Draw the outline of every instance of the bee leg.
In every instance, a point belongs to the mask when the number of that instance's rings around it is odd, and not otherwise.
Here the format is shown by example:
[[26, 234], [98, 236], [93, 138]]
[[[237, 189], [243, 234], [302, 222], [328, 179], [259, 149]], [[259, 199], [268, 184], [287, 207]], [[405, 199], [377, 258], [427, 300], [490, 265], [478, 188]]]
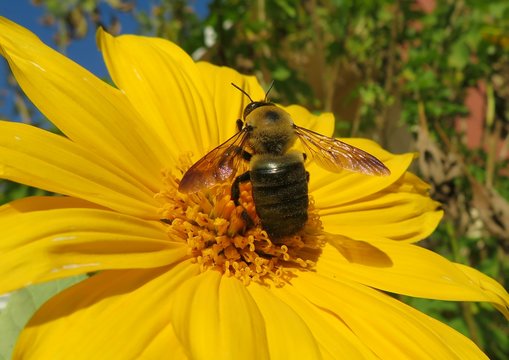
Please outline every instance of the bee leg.
[[252, 154], [244, 150], [242, 150], [242, 155], [243, 159], [247, 161], [248, 163], [251, 159], [252, 157]]
[[246, 228], [250, 228], [254, 226], [255, 224], [253, 220], [249, 215], [245, 209], [244, 209], [241, 215], [242, 219], [245, 221], [246, 227]]
[[302, 153], [304, 161], [308, 160], [307, 159], [307, 154], [306, 153]]
[[308, 171], [306, 171], [306, 182], [309, 183], [310, 175]]
[[240, 155], [243, 159], [244, 160], [248, 162], [251, 160], [252, 156], [252, 154], [246, 151], [241, 147], [235, 147], [234, 150], [236, 154]]
[[250, 180], [250, 171], [248, 171], [235, 178], [234, 182], [232, 183], [231, 192], [231, 196], [236, 206], [240, 205], [239, 201], [240, 197], [240, 184], [244, 182], [246, 182]]
[[236, 123], [238, 131], [240, 132], [242, 130], [244, 123], [241, 119], [237, 119]]
[[[240, 184], [250, 180], [250, 171], [248, 171], [235, 178], [234, 182], [232, 183], [231, 192], [231, 196], [233, 201], [236, 206], [240, 205], [239, 198], [240, 200]], [[254, 222], [245, 209], [244, 209], [242, 213], [242, 217], [245, 222], [247, 227], [252, 227], [254, 224]], [[244, 152], [244, 153], [249, 155], [251, 158], [251, 154]]]

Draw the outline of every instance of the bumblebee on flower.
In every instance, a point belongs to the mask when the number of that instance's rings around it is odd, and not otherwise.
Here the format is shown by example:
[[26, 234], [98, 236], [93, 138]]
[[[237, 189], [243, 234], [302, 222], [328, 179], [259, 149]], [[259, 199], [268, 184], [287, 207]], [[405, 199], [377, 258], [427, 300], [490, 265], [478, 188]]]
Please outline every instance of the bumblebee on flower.
[[[0, 209], [2, 236], [0, 244], [1, 294], [30, 284], [80, 274], [97, 273], [54, 297], [41, 307], [23, 331], [14, 350], [14, 358], [181, 358], [292, 358], [399, 358], [404, 357], [485, 358], [472, 341], [441, 323], [386, 295], [383, 291], [434, 299], [491, 302], [507, 316], [509, 296], [495, 281], [470, 268], [453, 263], [414, 244], [432, 232], [443, 214], [427, 194], [427, 185], [406, 170], [413, 158], [412, 154], [393, 155], [366, 139], [341, 139], [341, 144], [373, 156], [391, 171], [387, 176], [368, 176], [346, 171], [334, 173], [319, 167], [315, 158], [307, 161], [309, 205], [305, 227], [278, 242], [260, 225], [251, 182], [240, 181], [232, 199], [233, 174], [199, 191], [178, 191], [184, 172], [211, 150], [225, 143], [238, 146], [235, 123], [250, 101], [229, 83], [234, 82], [253, 99], [265, 99], [264, 91], [255, 79], [226, 68], [194, 61], [173, 43], [161, 39], [132, 36], [113, 37], [100, 30], [97, 37], [115, 88], [40, 42], [31, 32], [3, 18], [0, 22], [0, 48], [20, 86], [39, 110], [63, 132], [62, 137], [25, 124], [0, 122], [0, 173], [1, 177], [64, 195], [56, 197], [31, 197], [11, 202]], [[300, 106], [277, 106], [295, 122], [296, 130], [307, 128], [320, 139], [333, 135], [334, 118], [329, 114], [313, 115]], [[247, 225], [244, 211], [254, 223]]]

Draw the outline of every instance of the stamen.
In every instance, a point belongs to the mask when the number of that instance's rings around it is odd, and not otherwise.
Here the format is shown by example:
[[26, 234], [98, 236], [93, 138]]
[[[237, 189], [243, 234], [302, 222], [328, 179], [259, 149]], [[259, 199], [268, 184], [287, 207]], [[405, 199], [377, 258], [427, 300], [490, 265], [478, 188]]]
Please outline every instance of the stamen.
[[[175, 175], [168, 171], [163, 171], [164, 189], [156, 195], [164, 204], [160, 210], [162, 221], [168, 225], [168, 236], [173, 238], [177, 237], [186, 241], [189, 247], [188, 254], [200, 267], [202, 271], [213, 269], [219, 271], [228, 276], [233, 276], [247, 284], [252, 281], [263, 283], [269, 280], [280, 286], [290, 281], [297, 271], [313, 269], [326, 239], [321, 234], [322, 224], [310, 198], [308, 221], [304, 229], [295, 235], [279, 239], [274, 243], [260, 226], [252, 196], [250, 183], [241, 184], [240, 206], [236, 206], [231, 199], [231, 183], [226, 183], [191, 194], [184, 194], [177, 191], [179, 179], [191, 163], [189, 156], [182, 158], [182, 166]], [[246, 224], [246, 214], [253, 220], [253, 224]]]

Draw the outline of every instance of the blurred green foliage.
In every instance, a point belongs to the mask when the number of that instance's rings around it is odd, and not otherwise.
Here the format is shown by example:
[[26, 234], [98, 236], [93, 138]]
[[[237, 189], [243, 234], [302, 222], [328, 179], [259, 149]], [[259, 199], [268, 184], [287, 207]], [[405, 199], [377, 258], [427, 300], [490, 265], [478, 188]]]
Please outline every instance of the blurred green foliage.
[[[271, 97], [283, 103], [298, 103], [314, 111], [331, 111], [336, 115], [338, 135], [373, 137], [393, 152], [418, 151], [420, 155], [416, 171], [430, 183], [432, 195], [443, 204], [446, 215], [440, 227], [424, 245], [453, 260], [481, 270], [508, 288], [509, 282], [509, 178], [509, 2], [502, 0], [419, 1], [285, 0], [211, 0], [208, 13], [204, 18], [197, 15], [189, 1], [154, 0], [149, 12], [139, 11], [134, 1], [110, 0], [38, 0], [33, 3], [46, 8], [45, 22], [55, 30], [55, 41], [63, 51], [71, 41], [77, 41], [100, 24], [114, 34], [121, 32], [121, 24], [114, 15], [105, 20], [100, 8], [108, 5], [113, 13], [129, 12], [139, 25], [139, 33], [165, 37], [178, 43], [196, 59], [232, 67], [244, 73], [256, 75], [264, 84], [277, 81]], [[456, 303], [404, 298], [408, 303], [449, 324], [473, 339], [493, 359], [505, 359], [509, 351], [509, 329], [506, 321], [492, 308], [484, 304]], [[35, 192], [6, 182], [2, 188], [2, 203]]]

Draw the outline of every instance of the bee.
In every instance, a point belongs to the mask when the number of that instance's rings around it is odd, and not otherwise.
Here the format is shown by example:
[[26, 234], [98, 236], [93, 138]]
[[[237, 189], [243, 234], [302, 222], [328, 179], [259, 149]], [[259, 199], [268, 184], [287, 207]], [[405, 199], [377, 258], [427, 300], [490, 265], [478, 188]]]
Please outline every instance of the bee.
[[[340, 141], [296, 125], [288, 113], [267, 99], [271, 86], [262, 101], [253, 101], [247, 92], [233, 83], [231, 84], [249, 98], [250, 102], [243, 111], [243, 119], [237, 119], [238, 132], [222, 144], [212, 150], [187, 170], [179, 184], [179, 191], [185, 193], [193, 193], [226, 181], [233, 181], [231, 188], [231, 197], [235, 204], [239, 206], [240, 190], [240, 183], [251, 181], [253, 202], [262, 227], [270, 237], [276, 239], [295, 234], [302, 230], [308, 218], [308, 190], [309, 174], [304, 167], [305, 159], [309, 157], [322, 167], [332, 172], [338, 172], [344, 169], [368, 175], [387, 176], [391, 171], [377, 158], [364, 151]], [[305, 154], [291, 148], [298, 138], [303, 145]], [[249, 170], [237, 176], [238, 169], [242, 167], [242, 162], [249, 162]], [[253, 223], [250, 218], [247, 223]], [[250, 217], [244, 212], [245, 217]]]

